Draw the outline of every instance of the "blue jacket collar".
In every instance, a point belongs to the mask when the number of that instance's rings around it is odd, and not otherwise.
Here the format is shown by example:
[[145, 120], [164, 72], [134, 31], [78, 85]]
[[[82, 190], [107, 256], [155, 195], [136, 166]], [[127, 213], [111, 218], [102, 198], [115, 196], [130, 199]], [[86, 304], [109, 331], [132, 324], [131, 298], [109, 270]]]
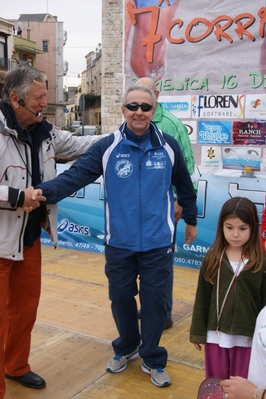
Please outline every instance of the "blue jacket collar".
[[[163, 137], [162, 133], [153, 122], [150, 122], [150, 139], [152, 147], [156, 147], [165, 145], [165, 141]], [[127, 126], [126, 120], [120, 127], [119, 129], [123, 138], [125, 139], [127, 138], [126, 134]]]

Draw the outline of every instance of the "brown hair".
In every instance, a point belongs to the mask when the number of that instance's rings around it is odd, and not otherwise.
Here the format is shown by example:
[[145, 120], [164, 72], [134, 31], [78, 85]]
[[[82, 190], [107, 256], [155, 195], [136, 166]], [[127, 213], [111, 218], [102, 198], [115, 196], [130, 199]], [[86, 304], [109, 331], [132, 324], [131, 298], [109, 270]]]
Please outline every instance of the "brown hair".
[[243, 197], [234, 197], [225, 202], [221, 209], [217, 228], [216, 237], [214, 243], [210, 248], [207, 253], [204, 260], [204, 265], [205, 269], [204, 274], [206, 280], [212, 282], [217, 272], [221, 255], [224, 249], [226, 249], [227, 243], [224, 236], [223, 229], [224, 223], [228, 218], [237, 217], [244, 223], [249, 225], [250, 229], [250, 238], [244, 246], [243, 249], [243, 255], [250, 260], [243, 269], [248, 270], [254, 268], [254, 273], [258, 271], [262, 268], [263, 260], [263, 251], [260, 238], [258, 213], [255, 204], [247, 198]]

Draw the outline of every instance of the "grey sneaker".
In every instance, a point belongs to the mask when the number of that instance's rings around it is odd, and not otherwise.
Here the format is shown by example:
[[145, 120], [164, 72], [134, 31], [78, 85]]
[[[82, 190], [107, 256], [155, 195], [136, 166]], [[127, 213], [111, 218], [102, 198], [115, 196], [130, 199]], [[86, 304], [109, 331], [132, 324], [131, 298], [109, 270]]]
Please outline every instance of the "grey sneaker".
[[143, 362], [141, 366], [142, 371], [146, 373], [151, 375], [151, 382], [155, 385], [159, 387], [165, 387], [171, 385], [172, 383], [170, 376], [167, 371], [166, 371], [162, 368], [152, 369], [150, 368]]
[[127, 355], [123, 356], [117, 354], [111, 359], [109, 361], [107, 365], [106, 370], [109, 372], [115, 373], [122, 372], [127, 366], [128, 361], [137, 357], [138, 355], [138, 347], [135, 351]]

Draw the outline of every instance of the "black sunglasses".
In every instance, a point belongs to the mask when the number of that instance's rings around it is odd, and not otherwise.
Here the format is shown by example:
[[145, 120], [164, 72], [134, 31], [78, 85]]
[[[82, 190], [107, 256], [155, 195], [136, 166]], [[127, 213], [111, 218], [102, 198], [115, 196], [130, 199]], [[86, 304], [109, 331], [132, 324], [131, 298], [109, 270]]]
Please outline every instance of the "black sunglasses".
[[143, 112], [148, 112], [152, 110], [154, 108], [153, 105], [151, 105], [147, 103], [137, 104], [139, 103], [131, 102], [133, 103], [126, 104], [125, 107], [131, 111], [137, 111], [139, 108], [140, 107]]

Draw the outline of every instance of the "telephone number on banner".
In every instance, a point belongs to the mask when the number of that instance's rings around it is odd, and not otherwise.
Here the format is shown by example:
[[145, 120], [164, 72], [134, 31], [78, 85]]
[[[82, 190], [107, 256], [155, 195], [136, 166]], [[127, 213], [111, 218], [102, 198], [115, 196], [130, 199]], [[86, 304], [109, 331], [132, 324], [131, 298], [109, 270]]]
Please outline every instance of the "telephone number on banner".
[[197, 260], [193, 259], [188, 259], [181, 257], [174, 257], [174, 262], [176, 265], [183, 266], [193, 267], [200, 268], [202, 265], [202, 261]]

